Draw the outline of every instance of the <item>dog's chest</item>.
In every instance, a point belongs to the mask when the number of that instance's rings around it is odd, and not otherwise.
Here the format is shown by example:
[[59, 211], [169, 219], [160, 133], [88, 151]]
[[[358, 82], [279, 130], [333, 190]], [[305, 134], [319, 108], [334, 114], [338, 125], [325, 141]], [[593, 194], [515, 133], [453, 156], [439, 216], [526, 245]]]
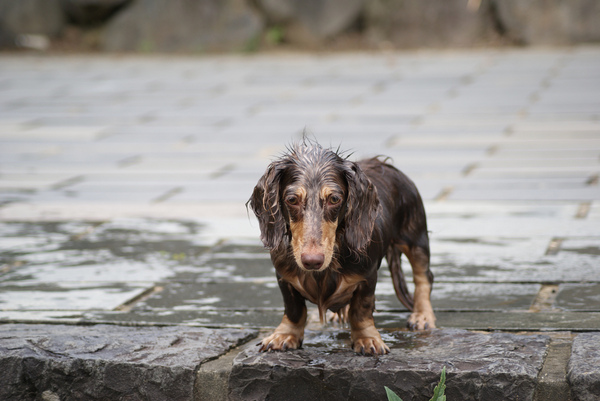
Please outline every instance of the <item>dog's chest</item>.
[[284, 277], [284, 280], [288, 282], [304, 297], [324, 311], [328, 309], [336, 312], [349, 303], [357, 287], [365, 280], [362, 276], [337, 274], [336, 276], [327, 275], [319, 276], [308, 273]]

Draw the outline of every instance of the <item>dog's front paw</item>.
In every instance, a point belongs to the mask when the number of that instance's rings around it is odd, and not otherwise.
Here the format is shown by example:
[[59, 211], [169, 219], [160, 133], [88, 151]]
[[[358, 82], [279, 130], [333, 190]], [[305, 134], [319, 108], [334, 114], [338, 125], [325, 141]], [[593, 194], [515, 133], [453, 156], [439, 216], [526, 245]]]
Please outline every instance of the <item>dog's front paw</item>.
[[352, 346], [355, 352], [362, 355], [383, 355], [389, 353], [390, 351], [389, 347], [384, 343], [382, 339], [378, 336], [379, 337], [365, 337], [357, 338], [354, 342]]
[[407, 327], [411, 330], [425, 330], [432, 329], [436, 328], [435, 323], [435, 316], [433, 312], [427, 313], [428, 312], [422, 313], [415, 312], [410, 315], [407, 322]]
[[260, 346], [259, 352], [265, 351], [285, 351], [289, 349], [296, 349], [301, 347], [303, 339], [292, 333], [280, 332], [276, 332], [265, 338], [259, 343], [256, 345]]

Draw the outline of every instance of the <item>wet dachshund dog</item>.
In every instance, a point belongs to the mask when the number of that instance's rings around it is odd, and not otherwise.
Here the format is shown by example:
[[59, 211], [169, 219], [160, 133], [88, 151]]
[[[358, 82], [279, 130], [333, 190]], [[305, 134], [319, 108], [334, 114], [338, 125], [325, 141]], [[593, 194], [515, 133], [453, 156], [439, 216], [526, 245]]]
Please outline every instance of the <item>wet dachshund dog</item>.
[[[269, 249], [285, 305], [285, 312], [281, 323], [274, 332], [259, 343], [261, 351], [296, 349], [302, 344], [307, 316], [306, 299], [317, 305], [322, 322], [327, 309], [333, 311], [350, 323], [352, 347], [355, 352], [363, 354], [384, 354], [389, 352], [374, 324], [375, 292], [378, 270], [382, 260], [386, 256], [397, 297], [412, 313], [407, 322], [408, 328], [420, 330], [435, 327], [435, 319], [430, 300], [433, 276], [429, 268], [429, 243], [424, 205], [413, 182], [393, 166], [376, 158], [353, 162], [333, 151], [317, 144], [304, 142], [291, 147], [286, 155], [270, 164], [258, 182], [248, 203], [259, 221], [262, 243]], [[413, 297], [408, 291], [401, 267], [401, 254], [406, 255], [412, 267], [415, 288]]]

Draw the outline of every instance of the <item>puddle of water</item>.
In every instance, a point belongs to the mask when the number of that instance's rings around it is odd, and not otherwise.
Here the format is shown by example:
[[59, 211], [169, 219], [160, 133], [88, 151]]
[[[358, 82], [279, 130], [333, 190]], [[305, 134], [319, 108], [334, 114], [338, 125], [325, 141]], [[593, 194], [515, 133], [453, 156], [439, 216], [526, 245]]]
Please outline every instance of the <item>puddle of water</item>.
[[477, 238], [438, 238], [437, 240], [440, 242], [445, 242], [463, 244], [476, 244], [496, 246], [505, 247], [508, 245], [505, 240], [503, 241], [496, 239], [495, 240], [483, 237], [479, 237]]
[[387, 332], [382, 332], [382, 338], [391, 349], [416, 349], [427, 345], [427, 339], [431, 334], [431, 332], [423, 331], [425, 332], [414, 332], [404, 329], [400, 330]]
[[[10, 310], [33, 308], [92, 310], [112, 309], [143, 290], [159, 283], [165, 290], [135, 304], [129, 312], [95, 312], [88, 317], [117, 321], [210, 325], [226, 327], [268, 327], [277, 325], [281, 320], [283, 304], [269, 255], [257, 241], [240, 242], [227, 241], [208, 247], [196, 238], [203, 228], [201, 224], [172, 221], [125, 219], [100, 225], [56, 223], [7, 223], [0, 225], [0, 246], [7, 245], [0, 254], [0, 290], [12, 287], [0, 297], [0, 308], [10, 304]], [[435, 306], [462, 310], [526, 308], [537, 291], [537, 282], [565, 278], [595, 280], [600, 253], [597, 239], [588, 241], [566, 238], [558, 255], [546, 256], [547, 238], [522, 239], [518, 238], [467, 237], [459, 240], [449, 239], [437, 240], [433, 247], [433, 271], [436, 277], [432, 298]], [[410, 332], [385, 330], [404, 326], [408, 315], [397, 300], [385, 265], [381, 271], [382, 282], [378, 283], [376, 324], [390, 348], [419, 348], [423, 339]], [[349, 330], [325, 328], [307, 336], [306, 346], [323, 348], [327, 352], [335, 353], [349, 350]], [[577, 289], [563, 293], [564, 308], [585, 309], [585, 302], [598, 301], [593, 288], [586, 289], [585, 297], [578, 297]], [[410, 266], [405, 262], [404, 267], [410, 282]], [[533, 284], [510, 283], [523, 280]]]
[[63, 310], [111, 310], [135, 296], [144, 290], [144, 286], [126, 286], [118, 284], [108, 283], [104, 285], [89, 285], [81, 284], [79, 288], [69, 288], [69, 286], [52, 285], [38, 286], [26, 286], [22, 287], [0, 285], [0, 309], [5, 311], [30, 310], [42, 311]]
[[146, 220], [142, 219], [123, 219], [100, 225], [59, 223], [4, 223], [0, 225], [0, 244], [2, 251], [0, 258], [3, 267], [0, 271], [2, 281], [17, 281], [21, 280], [36, 281], [41, 284], [52, 282], [95, 281], [158, 281], [174, 275], [174, 267], [182, 265], [196, 264], [200, 257], [208, 248], [194, 244], [194, 240], [203, 225], [191, 222]]
[[345, 351], [349, 348], [351, 340], [349, 330], [329, 329], [325, 328], [321, 331], [311, 331], [307, 330], [305, 334], [304, 347], [315, 347], [321, 349], [325, 354], [332, 353], [337, 353], [341, 351]]
[[[322, 330], [306, 330], [303, 347], [308, 348], [318, 348], [320, 353], [326, 354], [332, 354], [350, 352], [351, 337], [349, 329], [326, 328]], [[406, 330], [380, 330], [381, 338], [390, 349], [416, 349], [427, 345], [427, 339], [431, 333], [427, 332], [413, 332]], [[314, 364], [318, 364], [318, 361], [313, 361]]]

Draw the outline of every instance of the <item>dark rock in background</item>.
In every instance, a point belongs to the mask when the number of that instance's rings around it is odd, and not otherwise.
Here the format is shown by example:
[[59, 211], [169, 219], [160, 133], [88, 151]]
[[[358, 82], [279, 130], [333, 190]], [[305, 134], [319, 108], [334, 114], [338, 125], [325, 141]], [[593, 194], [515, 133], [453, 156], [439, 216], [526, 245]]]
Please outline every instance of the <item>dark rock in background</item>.
[[518, 43], [526, 45], [546, 45], [569, 44], [598, 41], [600, 40], [600, 3], [595, 0], [492, 0], [499, 21], [507, 37]]
[[268, 22], [274, 24], [284, 24], [289, 22], [293, 19], [296, 12], [296, 3], [292, 0], [287, 1], [285, 0], [256, 0], [257, 5], [266, 17]]
[[0, 326], [0, 400], [112, 400], [163, 399], [187, 401], [193, 399], [196, 370], [201, 363], [221, 355], [231, 348], [255, 336], [255, 332], [248, 330], [224, 330], [184, 327], [158, 327], [80, 326], [7, 324]]
[[576, 336], [573, 342], [571, 356], [568, 367], [567, 377], [570, 384], [572, 393], [576, 400], [583, 401], [592, 401], [600, 399], [600, 349], [597, 344], [600, 344], [600, 333], [584, 333]]
[[567, 1], [571, 5], [570, 12], [571, 19], [570, 32], [570, 40], [572, 44], [581, 43], [585, 43], [600, 42], [600, 2], [596, 0], [579, 0], [577, 1]]
[[592, 0], [307, 0], [0, 0], [0, 48], [24, 47], [45, 50], [52, 39], [52, 49], [151, 52], [253, 51], [262, 45], [277, 46], [282, 44], [300, 49], [420, 48], [468, 47], [492, 45], [565, 45], [600, 42], [600, 2]]
[[374, 43], [387, 42], [396, 47], [435, 47], [456, 46], [461, 47], [485, 44], [494, 36], [494, 29], [489, 11], [488, 1], [482, 0], [481, 4], [473, 8], [467, 6], [467, 1], [461, 0], [367, 0], [365, 15], [366, 34], [369, 40]]
[[515, 42], [524, 45], [536, 43], [539, 44], [546, 44], [558, 41], [559, 43], [564, 44], [568, 42], [565, 36], [565, 30], [568, 16], [564, 8], [546, 7], [540, 8], [538, 3], [549, 3], [549, 1], [525, 0], [494, 0], [494, 6], [502, 26], [505, 31], [505, 35]]
[[276, 24], [281, 24], [285, 26], [285, 37], [288, 42], [302, 44], [315, 45], [343, 33], [355, 25], [361, 15], [364, 5], [364, 0], [257, 0], [257, 3], [269, 21]]
[[57, 37], [65, 26], [65, 18], [61, 7], [60, 0], [0, 0], [0, 23], [4, 28], [5, 31], [14, 34], [28, 34], [43, 35], [49, 37]]
[[16, 39], [14, 34], [6, 29], [3, 25], [1, 19], [0, 22], [0, 49], [14, 48], [16, 45]]
[[198, 52], [214, 50], [246, 50], [261, 34], [263, 27], [262, 17], [243, 0], [182, 0], [178, 1], [160, 0], [137, 0], [109, 21], [103, 34], [102, 49], [110, 51], [175, 51]]
[[110, 16], [122, 7], [128, 4], [132, 0], [61, 0], [64, 11], [69, 20], [79, 25], [96, 25], [106, 21]]

